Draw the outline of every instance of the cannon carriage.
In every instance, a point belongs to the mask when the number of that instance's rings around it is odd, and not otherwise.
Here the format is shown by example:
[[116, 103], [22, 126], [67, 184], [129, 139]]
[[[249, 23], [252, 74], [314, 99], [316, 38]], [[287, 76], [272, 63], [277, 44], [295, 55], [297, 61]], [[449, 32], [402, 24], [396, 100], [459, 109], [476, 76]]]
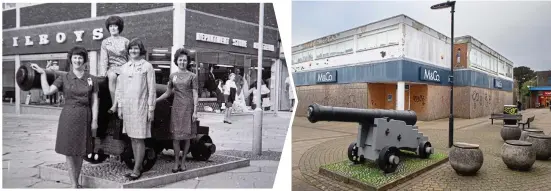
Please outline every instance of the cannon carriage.
[[[112, 104], [106, 77], [98, 77], [99, 92], [98, 93], [99, 100], [98, 115], [98, 128], [94, 142], [94, 148], [93, 152], [87, 154], [84, 158], [85, 161], [95, 164], [104, 162], [110, 155], [117, 156], [126, 164], [128, 168], [132, 169], [134, 165], [134, 161], [132, 149], [129, 137], [122, 133], [122, 120], [118, 118], [117, 114], [109, 114], [108, 111]], [[151, 129], [152, 137], [145, 140], [146, 150], [142, 167], [144, 171], [150, 170], [154, 165], [158, 156], [165, 149], [173, 149], [170, 131], [171, 111], [173, 96], [168, 97], [170, 98], [157, 103]], [[201, 126], [198, 120], [193, 124], [197, 126], [197, 137], [189, 142], [191, 143], [189, 150], [195, 160], [207, 161], [216, 150], [216, 147], [209, 135], [209, 127]], [[27, 64], [20, 67], [16, 74], [16, 80], [19, 87], [24, 91], [28, 91], [32, 89], [41, 89], [40, 75], [36, 72]], [[57, 76], [63, 75], [68, 72], [45, 70], [47, 78], [48, 84], [52, 84]], [[166, 91], [167, 85], [160, 84], [156, 84], [156, 90], [157, 96], [161, 95]], [[181, 151], [185, 145], [181, 143]]]
[[347, 151], [348, 159], [356, 164], [363, 163], [367, 159], [374, 162], [386, 173], [394, 172], [400, 163], [400, 150], [405, 150], [414, 152], [421, 158], [428, 158], [433, 152], [433, 148], [427, 137], [422, 134], [415, 125], [417, 121], [417, 117], [414, 111], [380, 110], [382, 109], [362, 109], [335, 107], [313, 104], [308, 107], [307, 119], [312, 123], [319, 121], [328, 121], [355, 122], [359, 123], [358, 132], [356, 141], [350, 144]]

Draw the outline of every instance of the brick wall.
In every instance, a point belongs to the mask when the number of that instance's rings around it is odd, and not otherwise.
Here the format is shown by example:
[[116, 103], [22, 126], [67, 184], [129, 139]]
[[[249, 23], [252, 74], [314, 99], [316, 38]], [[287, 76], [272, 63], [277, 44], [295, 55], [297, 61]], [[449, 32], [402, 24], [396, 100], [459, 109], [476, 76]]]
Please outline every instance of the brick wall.
[[2, 17], [3, 23], [3, 29], [15, 28], [16, 26], [16, 10], [14, 9], [10, 9], [12, 10], [3, 11], [3, 19]]
[[28, 26], [35, 25], [65, 21], [87, 18], [91, 17], [91, 3], [47, 3], [33, 6], [25, 7], [20, 9], [20, 26]]
[[174, 4], [170, 3], [97, 3], [97, 16], [101, 16], [117, 14], [129, 12], [139, 11], [158, 8], [166, 7], [170, 7]]
[[[187, 3], [185, 8], [212, 14], [235, 19], [254, 23], [258, 23], [259, 13], [259, 3]], [[265, 12], [264, 21], [265, 26], [277, 27], [277, 23], [274, 10], [272, 3], [264, 3], [264, 14]]]

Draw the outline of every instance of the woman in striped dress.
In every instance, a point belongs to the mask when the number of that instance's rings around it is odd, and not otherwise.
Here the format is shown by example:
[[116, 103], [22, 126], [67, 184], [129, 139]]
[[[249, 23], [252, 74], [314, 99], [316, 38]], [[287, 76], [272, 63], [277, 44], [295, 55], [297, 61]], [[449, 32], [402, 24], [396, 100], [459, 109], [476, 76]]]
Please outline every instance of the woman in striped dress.
[[155, 72], [152, 65], [143, 59], [146, 53], [146, 49], [141, 41], [137, 39], [133, 39], [129, 44], [128, 49], [130, 60], [126, 64], [121, 67], [119, 79], [120, 86], [117, 86], [116, 96], [118, 103], [118, 115], [123, 121], [123, 133], [125, 133], [131, 138], [135, 161], [135, 165], [132, 173], [124, 175], [133, 181], [141, 177], [141, 168], [145, 153], [145, 144], [144, 140], [151, 137], [151, 123], [154, 119], [155, 101], [156, 97], [155, 80]]

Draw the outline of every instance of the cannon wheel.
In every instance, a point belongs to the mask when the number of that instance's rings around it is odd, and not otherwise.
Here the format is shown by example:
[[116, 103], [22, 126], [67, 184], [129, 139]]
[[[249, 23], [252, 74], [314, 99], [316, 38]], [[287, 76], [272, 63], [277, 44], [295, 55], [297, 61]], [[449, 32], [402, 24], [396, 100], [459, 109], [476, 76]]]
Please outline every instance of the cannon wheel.
[[212, 154], [209, 149], [205, 145], [205, 143], [213, 143], [211, 138], [207, 135], [198, 135], [198, 137], [196, 139], [195, 143], [192, 143], [189, 150], [191, 153], [193, 158], [197, 160], [203, 161], [207, 161], [210, 157]]
[[104, 154], [102, 150], [101, 149], [98, 153], [94, 153], [94, 152], [86, 154], [88, 155], [83, 156], [83, 160], [84, 160], [92, 164], [97, 164], [101, 163], [107, 159], [108, 157], [108, 155]]
[[392, 147], [386, 146], [380, 151], [377, 163], [378, 163], [379, 168], [385, 172], [386, 173], [390, 173], [395, 172], [399, 164], [395, 164], [390, 162], [390, 158], [392, 155], [397, 156], [400, 152], [396, 147]]
[[[153, 148], [146, 146], [144, 158], [142, 165], [142, 172], [146, 172], [150, 170], [154, 165], [157, 159], [157, 154], [155, 150]], [[124, 162], [129, 169], [133, 169], [135, 164], [134, 156], [133, 153], [132, 148], [129, 144], [125, 149], [121, 157]]]
[[356, 147], [356, 143], [353, 142], [349, 145], [348, 150], [348, 157], [350, 161], [354, 162], [354, 164], [359, 164], [365, 162], [365, 158], [362, 156], [363, 157], [358, 156], [358, 147]]
[[425, 158], [429, 158], [430, 154], [431, 156], [431, 153], [427, 153], [426, 150], [427, 147], [432, 147], [431, 143], [427, 141], [426, 142], [422, 142], [419, 146], [419, 154], [420, 158], [427, 159]]

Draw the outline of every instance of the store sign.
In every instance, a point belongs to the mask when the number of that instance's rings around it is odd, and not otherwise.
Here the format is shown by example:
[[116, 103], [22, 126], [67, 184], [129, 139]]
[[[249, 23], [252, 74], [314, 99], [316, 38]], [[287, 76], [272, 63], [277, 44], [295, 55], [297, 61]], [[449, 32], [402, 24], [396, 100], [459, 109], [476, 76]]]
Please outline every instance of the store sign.
[[545, 92], [543, 92], [543, 95], [546, 96], [551, 96], [551, 92], [549, 91]]
[[498, 79], [494, 79], [494, 88], [502, 89], [501, 88], [503, 87], [502, 82], [502, 81]]
[[[201, 41], [213, 43], [229, 45], [230, 43], [230, 38], [221, 36], [214, 35], [202, 33], [196, 33], [196, 39], [197, 41]], [[234, 46], [247, 48], [247, 42], [246, 40], [238, 39], [231, 39], [231, 45]], [[263, 44], [263, 50], [271, 51], [275, 51], [275, 46], [270, 44]], [[258, 43], [254, 42], [253, 47], [258, 50]]]
[[318, 72], [316, 75], [316, 83], [333, 83], [337, 82], [337, 71], [335, 70], [336, 71]]
[[[265, 44], [264, 42], [263, 46], [263, 50], [269, 51], [273, 51], [271, 52], [275, 51], [275, 46], [270, 44]], [[259, 43], [255, 42], [253, 46], [256, 49], [258, 49]]]
[[439, 72], [438, 70], [421, 67], [420, 70], [419, 74], [420, 76], [420, 80], [423, 81], [439, 82], [441, 81]]
[[[105, 28], [105, 19], [98, 19], [85, 19], [67, 23], [55, 23], [3, 30], [2, 41], [2, 55], [14, 55], [60, 53], [66, 52], [75, 46], [80, 46], [85, 48], [90, 51], [100, 49], [102, 40], [110, 36], [109, 32]], [[164, 31], [172, 31], [172, 17], [173, 13], [171, 9], [166, 11], [136, 15], [123, 16], [125, 23], [125, 27], [122, 35], [129, 39], [135, 38], [148, 39], [144, 41], [146, 47], [162, 47], [172, 43], [172, 34], [168, 34]]]
[[233, 46], [237, 46], [246, 48], [247, 46], [247, 42], [246, 40], [236, 39], [232, 39], [232, 44]]
[[42, 34], [31, 36], [33, 35], [25, 36], [16, 36], [11, 38], [13, 47], [25, 46], [46, 45], [50, 44], [50, 42], [54, 42], [58, 44], [66, 43], [67, 39], [67, 35], [75, 35], [74, 36], [74, 42], [82, 42], [84, 37], [85, 32], [91, 32], [91, 35], [87, 36], [87, 37], [92, 39], [98, 41], [103, 39], [103, 28], [96, 28], [91, 31], [79, 30], [73, 31], [72, 34], [68, 34], [64, 32], [57, 32], [53, 37], [48, 34]]
[[200, 33], [196, 33], [196, 40], [201, 41], [209, 42], [213, 43], [224, 44], [229, 44], [229, 42], [230, 38], [226, 37], [219, 36], [208, 34]]

